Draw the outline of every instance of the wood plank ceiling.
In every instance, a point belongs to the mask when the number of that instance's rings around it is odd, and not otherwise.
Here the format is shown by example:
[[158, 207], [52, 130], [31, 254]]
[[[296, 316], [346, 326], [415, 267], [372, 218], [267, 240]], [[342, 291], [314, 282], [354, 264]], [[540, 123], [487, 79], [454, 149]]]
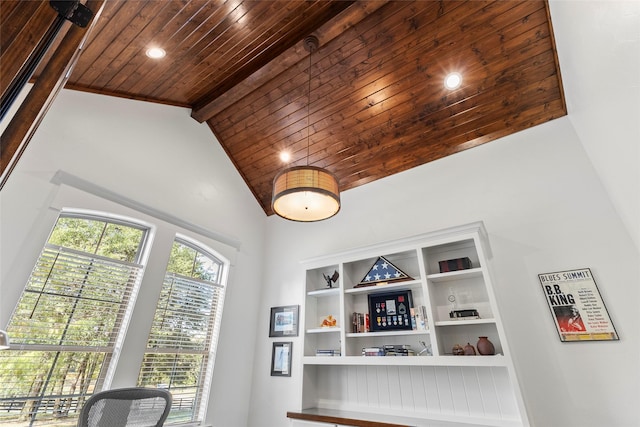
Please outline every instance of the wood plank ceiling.
[[[271, 212], [272, 180], [283, 167], [310, 164], [335, 172], [344, 191], [493, 140], [567, 114], [547, 2], [531, 0], [521, 1], [263, 1], [223, 0], [119, 1], [109, 0], [67, 84], [67, 88], [192, 108], [192, 118], [207, 123], [268, 216]], [[3, 0], [0, 6], [0, 88], [4, 92], [14, 74], [55, 16], [47, 2]], [[462, 86], [451, 91], [444, 88], [443, 79], [450, 71], [462, 74]], [[303, 48], [305, 36], [317, 35], [321, 47], [311, 55]], [[154, 61], [143, 54], [149, 46], [163, 47], [168, 56]], [[278, 154], [286, 149], [293, 156], [289, 164], [282, 163]]]

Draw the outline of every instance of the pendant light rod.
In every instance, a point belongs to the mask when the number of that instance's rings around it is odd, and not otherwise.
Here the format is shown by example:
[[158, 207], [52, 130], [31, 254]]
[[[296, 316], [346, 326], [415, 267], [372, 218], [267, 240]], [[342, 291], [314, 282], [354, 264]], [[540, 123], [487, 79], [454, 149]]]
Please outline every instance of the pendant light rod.
[[307, 152], [306, 165], [309, 166], [310, 148], [310, 124], [311, 84], [312, 53], [316, 52], [319, 45], [319, 41], [317, 37], [313, 35], [308, 35], [304, 40], [304, 47], [309, 53], [308, 81], [307, 104]]

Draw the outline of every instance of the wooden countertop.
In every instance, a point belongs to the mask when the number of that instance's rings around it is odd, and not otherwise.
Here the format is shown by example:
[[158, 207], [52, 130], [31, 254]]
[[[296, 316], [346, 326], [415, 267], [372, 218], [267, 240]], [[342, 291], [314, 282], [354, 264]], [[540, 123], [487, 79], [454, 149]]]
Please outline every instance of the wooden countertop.
[[300, 412], [287, 412], [287, 417], [293, 419], [330, 423], [356, 427], [409, 427], [416, 425], [413, 423], [406, 423], [402, 422], [403, 417], [394, 417], [387, 415], [370, 414], [313, 408], [315, 409], [307, 409]]

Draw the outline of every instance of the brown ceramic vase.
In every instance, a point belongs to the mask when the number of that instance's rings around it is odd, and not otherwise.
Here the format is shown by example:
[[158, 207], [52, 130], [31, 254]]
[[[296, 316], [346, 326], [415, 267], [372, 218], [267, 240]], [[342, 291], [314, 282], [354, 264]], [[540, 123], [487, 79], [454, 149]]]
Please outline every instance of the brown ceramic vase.
[[495, 348], [493, 343], [485, 336], [481, 337], [480, 336], [476, 346], [479, 354], [484, 355], [494, 355], [495, 353]]

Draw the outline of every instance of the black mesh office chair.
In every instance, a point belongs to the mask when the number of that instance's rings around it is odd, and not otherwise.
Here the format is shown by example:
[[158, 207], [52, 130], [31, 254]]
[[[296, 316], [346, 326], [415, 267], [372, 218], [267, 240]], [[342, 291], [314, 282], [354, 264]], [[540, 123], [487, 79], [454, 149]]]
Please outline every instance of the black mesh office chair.
[[147, 388], [124, 388], [102, 391], [93, 395], [87, 400], [82, 409], [78, 421], [78, 427], [162, 427], [171, 410], [172, 395], [168, 390]]

